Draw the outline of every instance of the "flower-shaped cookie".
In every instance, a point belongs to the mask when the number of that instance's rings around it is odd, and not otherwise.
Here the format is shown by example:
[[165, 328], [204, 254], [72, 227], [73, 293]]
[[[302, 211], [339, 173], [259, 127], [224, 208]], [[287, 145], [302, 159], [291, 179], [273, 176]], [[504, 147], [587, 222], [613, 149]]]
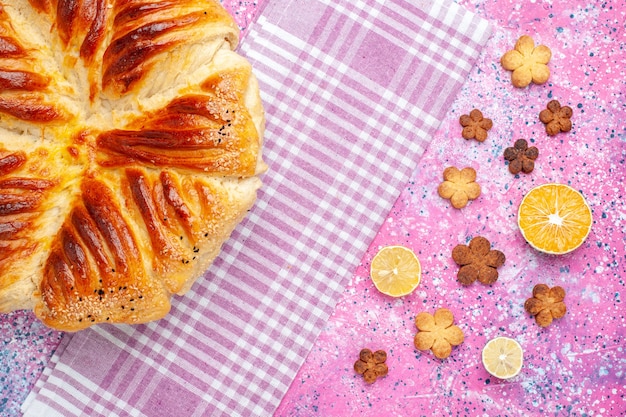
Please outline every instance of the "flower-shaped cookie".
[[539, 115], [541, 122], [545, 124], [546, 133], [552, 137], [560, 132], [568, 132], [571, 130], [572, 126], [571, 118], [573, 113], [572, 109], [568, 106], [561, 106], [559, 101], [555, 100], [551, 100], [547, 105], [546, 109], [542, 110]]
[[537, 284], [533, 289], [533, 297], [526, 300], [524, 307], [527, 312], [535, 317], [536, 323], [542, 327], [546, 327], [550, 325], [554, 319], [562, 318], [566, 312], [566, 306], [563, 300], [566, 294], [564, 288], [557, 286], [551, 288], [544, 284]]
[[533, 39], [529, 36], [523, 35], [517, 41], [514, 49], [507, 52], [501, 57], [501, 64], [504, 69], [512, 71], [511, 78], [512, 83], [515, 87], [522, 88], [527, 86], [532, 82], [536, 84], [542, 84], [546, 82], [550, 75], [550, 71], [547, 65], [551, 58], [551, 51], [546, 45], [539, 45], [535, 47]]
[[372, 353], [370, 349], [365, 348], [360, 351], [359, 358], [354, 365], [354, 369], [358, 374], [363, 375], [365, 382], [370, 383], [375, 382], [377, 378], [386, 376], [388, 372], [388, 368], [385, 362], [387, 358], [387, 353], [383, 350], [378, 350]]
[[468, 245], [457, 245], [452, 252], [452, 258], [461, 267], [457, 274], [457, 278], [460, 283], [464, 285], [469, 285], [477, 280], [484, 284], [493, 284], [498, 278], [497, 268], [504, 264], [505, 260], [505, 256], [500, 250], [492, 250], [490, 242], [485, 237], [477, 236], [472, 239]]
[[459, 120], [462, 127], [463, 125], [462, 136], [465, 140], [474, 139], [480, 142], [482, 142], [486, 140], [489, 131], [493, 125], [492, 120], [484, 117], [481, 111], [477, 109], [473, 109], [469, 115], [462, 115]]
[[415, 325], [419, 331], [414, 338], [414, 344], [417, 349], [422, 350], [431, 350], [436, 357], [440, 359], [445, 359], [451, 354], [452, 346], [460, 345], [464, 340], [464, 335], [462, 331], [458, 326], [454, 325], [454, 318], [452, 312], [445, 308], [440, 308], [432, 315], [426, 312], [422, 312], [416, 316]]
[[473, 200], [479, 197], [481, 192], [480, 186], [476, 181], [476, 172], [473, 168], [467, 167], [460, 170], [455, 167], [449, 167], [444, 170], [443, 176], [444, 181], [439, 185], [438, 190], [439, 195], [445, 199], [450, 199], [452, 206], [456, 208], [462, 208], [466, 206], [469, 200]]
[[534, 162], [538, 156], [538, 149], [534, 146], [529, 148], [526, 139], [519, 139], [515, 142], [513, 147], [507, 147], [504, 152], [504, 156], [505, 160], [509, 161], [509, 171], [513, 174], [517, 174], [521, 172], [528, 173], [532, 172], [534, 168]]

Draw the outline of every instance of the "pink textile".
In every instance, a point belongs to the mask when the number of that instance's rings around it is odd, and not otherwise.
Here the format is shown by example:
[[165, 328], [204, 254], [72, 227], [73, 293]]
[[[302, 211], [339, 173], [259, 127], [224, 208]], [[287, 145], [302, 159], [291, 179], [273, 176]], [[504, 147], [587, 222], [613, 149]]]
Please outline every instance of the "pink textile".
[[171, 314], [166, 319], [143, 326], [101, 326], [65, 338], [23, 408], [25, 416], [113, 415], [162, 416], [267, 416], [274, 412], [331, 313], [344, 288], [440, 124], [491, 32], [487, 22], [454, 3], [409, 0], [371, 1], [366, 2], [309, 0], [270, 2], [240, 48], [252, 62], [259, 79], [268, 117], [265, 156], [270, 168], [257, 204], [224, 247], [222, 255], [188, 295], [174, 300]]

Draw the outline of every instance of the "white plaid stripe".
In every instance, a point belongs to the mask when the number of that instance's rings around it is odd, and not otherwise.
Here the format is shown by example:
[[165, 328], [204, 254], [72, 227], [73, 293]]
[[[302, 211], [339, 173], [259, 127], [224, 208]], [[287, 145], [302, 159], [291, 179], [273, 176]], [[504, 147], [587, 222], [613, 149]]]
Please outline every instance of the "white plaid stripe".
[[[459, 66], [459, 71], [455, 71], [450, 74], [456, 81], [464, 82], [464, 74], [471, 69], [471, 65], [467, 61], [459, 60], [457, 64], [454, 59], [454, 53], [459, 51], [442, 50], [434, 43], [429, 41], [414, 30], [414, 28], [404, 25], [397, 21], [398, 26], [398, 30], [406, 34], [413, 41], [428, 48], [435, 55], [440, 55], [447, 61]], [[459, 13], [459, 6], [457, 5], [440, 9], [441, 4], [434, 2], [433, 7], [430, 11], [431, 16], [450, 27], [454, 24], [454, 19]], [[366, 20], [363, 27], [376, 33], [394, 42], [398, 42], [398, 38], [393, 38], [388, 32], [383, 30], [378, 26]], [[448, 40], [448, 36], [446, 32], [438, 28], [433, 27], [430, 23], [425, 22], [421, 28], [427, 30], [432, 34], [443, 40]], [[419, 58], [443, 72], [447, 72], [447, 68], [442, 65], [438, 60], [427, 55], [423, 55]], [[371, 7], [371, 5], [366, 5], [358, 1], [355, 5], [370, 15], [375, 20], [379, 14], [377, 9]], [[343, 8], [338, 10], [343, 12], [347, 16], [351, 18], [356, 24], [362, 23], [361, 16], [353, 13], [347, 12]], [[452, 38], [454, 48], [461, 49], [464, 45]], [[401, 45], [405, 50], [414, 51], [412, 46], [406, 43]], [[325, 0], [325, 3], [330, 6], [333, 0]]]
[[[357, 98], [360, 104], [368, 107], [371, 112], [366, 112], [363, 107], [359, 108], [350, 106], [350, 113], [356, 116], [354, 120], [372, 122], [371, 115], [377, 112], [381, 117], [385, 115], [390, 116], [392, 120], [398, 117], [396, 113], [388, 111], [389, 107], [396, 104], [405, 108], [409, 103], [389, 89], [381, 92], [384, 102], [370, 100], [362, 94], [346, 85], [342, 85], [337, 77], [329, 77], [329, 74], [320, 67], [315, 67], [310, 63], [304, 62], [300, 68], [320, 80], [328, 81], [333, 87], [345, 89], [345, 92]], [[324, 70], [335, 68], [340, 76], [350, 75], [347, 67], [335, 58], [326, 54], [319, 49], [312, 47], [309, 51], [312, 56], [325, 64]], [[268, 31], [276, 33], [281, 40], [296, 48], [303, 46], [301, 41], [268, 22], [261, 16], [258, 23], [266, 27]], [[328, 101], [323, 97], [327, 97], [332, 91], [316, 89], [316, 83], [310, 82], [304, 82], [305, 78], [301, 75], [296, 75], [294, 80], [298, 82], [298, 86], [304, 86], [313, 94]], [[266, 49], [281, 55], [290, 62], [294, 62], [299, 59], [289, 51], [279, 47], [268, 40], [261, 43]], [[250, 58], [262, 61], [264, 57], [256, 50], [252, 49], [246, 44], [241, 47]], [[259, 73], [260, 80], [274, 86], [284, 92], [284, 86], [279, 85], [270, 77], [264, 77]], [[291, 113], [297, 118], [303, 117], [298, 111], [285, 105], [281, 110], [287, 113]], [[354, 74], [354, 80], [366, 86], [372, 83], [366, 79], [359, 74]], [[303, 104], [303, 109], [310, 110], [311, 99], [305, 99], [301, 98], [299, 102]], [[284, 73], [288, 70], [279, 64], [271, 67], [278, 73]], [[292, 98], [296, 98], [299, 94], [289, 87], [285, 92]], [[432, 116], [428, 114], [428, 109], [420, 109], [420, 112], [425, 113], [432, 120]], [[410, 125], [407, 132], [416, 126]], [[418, 134], [423, 135], [425, 131], [419, 131]], [[360, 129], [360, 125], [351, 127]], [[312, 109], [318, 110], [319, 106]]]
[[[335, 301], [366, 250], [442, 118], [442, 108], [450, 102], [487, 38], [487, 24], [455, 5], [430, 9], [428, 22], [418, 16], [393, 23], [403, 37], [399, 37], [384, 28], [397, 9], [415, 7], [402, 0], [349, 1], [311, 0], [308, 6], [332, 9], [328, 22], [318, 22], [323, 33], [313, 42], [305, 33], [291, 33], [281, 25], [298, 15], [271, 3], [241, 47], [255, 66], [268, 114], [265, 158], [270, 167], [257, 205], [232, 235], [206, 279], [200, 280], [186, 297], [174, 300], [171, 314], [160, 322], [138, 327], [101, 328], [75, 335], [68, 343], [75, 346], [97, 335], [111, 344], [102, 348], [120, 350], [112, 365], [119, 371], [97, 374], [72, 362], [71, 349], [56, 358], [24, 408], [26, 417], [42, 411], [47, 415], [78, 415], [88, 410], [93, 415], [143, 415], [164, 393], [162, 384], [179, 391], [191, 401], [189, 415], [270, 415], [278, 404], [334, 306]], [[359, 46], [373, 34], [390, 43], [402, 57], [386, 85], [357, 65]], [[453, 25], [464, 29], [463, 35], [474, 40], [475, 46], [460, 42]], [[332, 36], [325, 26], [331, 24], [353, 39]], [[434, 89], [439, 89], [436, 101], [427, 95]], [[354, 41], [355, 48], [346, 47], [345, 41]]]

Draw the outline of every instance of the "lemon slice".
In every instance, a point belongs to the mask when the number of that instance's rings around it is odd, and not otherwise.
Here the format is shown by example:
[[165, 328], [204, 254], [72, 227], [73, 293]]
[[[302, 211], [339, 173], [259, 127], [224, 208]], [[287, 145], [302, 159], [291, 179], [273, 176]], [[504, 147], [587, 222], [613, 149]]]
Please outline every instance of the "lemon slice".
[[581, 193], [569, 186], [562, 184], [551, 183], [538, 186], [530, 190], [523, 198], [518, 211], [518, 225], [525, 240], [535, 249], [550, 254], [563, 254], [573, 251], [583, 243], [589, 234], [593, 220], [591, 210]]
[[370, 270], [370, 275], [373, 282], [376, 287], [381, 293], [394, 297], [400, 297], [410, 294], [419, 285], [421, 276], [421, 266], [419, 260], [412, 250], [403, 246], [388, 246], [383, 248], [376, 254], [372, 260]]
[[521, 346], [516, 340], [506, 337], [498, 337], [489, 341], [484, 347], [482, 351], [482, 361], [485, 368], [491, 375], [501, 379], [509, 379], [515, 377], [521, 370], [523, 363], [523, 351]]

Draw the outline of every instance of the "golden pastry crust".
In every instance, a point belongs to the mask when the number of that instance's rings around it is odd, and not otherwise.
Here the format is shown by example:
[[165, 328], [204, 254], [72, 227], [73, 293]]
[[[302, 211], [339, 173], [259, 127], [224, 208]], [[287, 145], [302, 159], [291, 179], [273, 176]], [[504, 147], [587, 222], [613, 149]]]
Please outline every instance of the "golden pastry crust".
[[481, 111], [477, 109], [473, 109], [468, 115], [462, 115], [459, 120], [460, 123], [463, 128], [462, 133], [462, 137], [467, 140], [474, 139], [480, 142], [484, 142], [487, 138], [489, 130], [492, 128], [493, 124], [492, 120], [484, 117]]
[[482, 283], [488, 285], [492, 284], [497, 281], [499, 275], [497, 269], [504, 264], [506, 259], [504, 254], [500, 251], [491, 249], [491, 243], [485, 237], [477, 236], [472, 239], [467, 246], [462, 244], [456, 246], [452, 252], [452, 259], [461, 267], [457, 274], [457, 278], [460, 283], [464, 285], [469, 285], [477, 280]]
[[43, 124], [50, 124], [68, 121], [72, 117], [64, 104], [64, 100], [53, 100], [56, 74], [49, 69], [49, 63], [30, 41], [29, 37], [18, 33], [4, 4], [0, 2], [0, 112], [6, 125], [16, 120], [21, 120]]
[[[234, 51], [239, 37], [234, 21], [216, 0], [139, 1], [135, 2], [100, 0], [74, 9], [74, 3], [16, 0], [10, 7], [0, 6], [0, 82], [6, 87], [0, 91], [0, 233], [0, 311], [31, 308], [46, 325], [60, 330], [76, 331], [97, 323], [141, 323], [161, 318], [169, 311], [171, 295], [185, 293], [218, 255], [221, 246], [254, 203], [265, 166], [261, 158], [264, 116], [257, 83], [249, 63]], [[23, 71], [19, 77], [8, 70]]]
[[533, 296], [525, 301], [524, 307], [526, 311], [534, 317], [537, 324], [542, 327], [546, 327], [550, 325], [554, 319], [563, 318], [567, 311], [564, 299], [566, 294], [564, 289], [560, 286], [550, 287], [544, 284], [537, 284], [533, 289]]
[[451, 354], [452, 346], [459, 346], [464, 340], [464, 335], [462, 331], [458, 326], [454, 325], [454, 317], [451, 311], [446, 308], [440, 308], [432, 315], [426, 312], [422, 312], [416, 316], [415, 322], [418, 332], [414, 338], [414, 344], [417, 349], [422, 350], [431, 350], [436, 357], [440, 359], [445, 359]]
[[450, 199], [452, 206], [458, 209], [465, 207], [470, 200], [474, 200], [480, 196], [481, 190], [480, 186], [476, 181], [476, 171], [470, 167], [466, 167], [461, 170], [455, 167], [447, 167], [443, 173], [443, 177], [444, 181], [438, 186], [438, 194], [445, 199]]
[[539, 117], [540, 121], [545, 124], [545, 130], [548, 135], [553, 136], [561, 132], [568, 132], [571, 130], [572, 126], [571, 118], [573, 114], [571, 107], [567, 106], [561, 106], [560, 102], [556, 100], [551, 100], [547, 105], [545, 109], [540, 112]]
[[386, 364], [387, 355], [384, 350], [378, 350], [373, 352], [369, 349], [365, 348], [360, 351], [359, 358], [355, 363], [353, 367], [356, 373], [362, 375], [366, 383], [370, 384], [374, 382], [379, 378], [385, 377], [388, 373], [388, 368]]
[[550, 71], [547, 65], [551, 58], [551, 51], [546, 45], [539, 45], [535, 47], [534, 39], [527, 35], [523, 35], [518, 40], [513, 50], [507, 51], [501, 58], [501, 64], [503, 68], [512, 72], [511, 77], [511, 81], [514, 86], [520, 88], [528, 86], [531, 82], [537, 84], [544, 84], [549, 79]]

